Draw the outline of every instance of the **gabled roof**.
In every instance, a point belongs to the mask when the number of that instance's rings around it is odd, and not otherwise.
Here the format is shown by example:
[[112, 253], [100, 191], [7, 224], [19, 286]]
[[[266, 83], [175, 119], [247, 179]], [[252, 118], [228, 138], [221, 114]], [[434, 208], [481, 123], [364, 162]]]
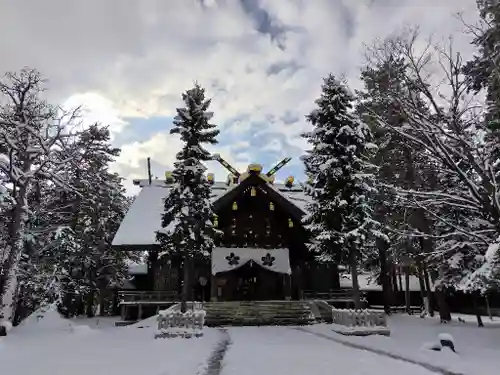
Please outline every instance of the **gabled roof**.
[[246, 189], [251, 186], [258, 186], [268, 193], [270, 199], [286, 209], [296, 220], [300, 220], [305, 213], [302, 208], [301, 208], [281, 193], [278, 189], [274, 188], [262, 178], [255, 174], [253, 174], [241, 182], [234, 188], [214, 201], [214, 210], [218, 211], [229, 204]]
[[[156, 237], [156, 231], [161, 230], [161, 216], [164, 210], [164, 199], [169, 193], [171, 185], [159, 180], [153, 180], [151, 185], [145, 180], [141, 180], [139, 184], [142, 188], [129, 209], [122, 222], [113, 240], [112, 245], [127, 250], [145, 250], [157, 246]], [[300, 188], [296, 187], [289, 189], [282, 184], [270, 185], [258, 176], [250, 176], [237, 185], [230, 186], [222, 182], [215, 182], [212, 188], [211, 200], [216, 211], [225, 205], [233, 201], [236, 196], [253, 183], [258, 183], [260, 187], [266, 190], [272, 200], [289, 211], [291, 216], [298, 220], [305, 212], [305, 205], [309, 200]]]

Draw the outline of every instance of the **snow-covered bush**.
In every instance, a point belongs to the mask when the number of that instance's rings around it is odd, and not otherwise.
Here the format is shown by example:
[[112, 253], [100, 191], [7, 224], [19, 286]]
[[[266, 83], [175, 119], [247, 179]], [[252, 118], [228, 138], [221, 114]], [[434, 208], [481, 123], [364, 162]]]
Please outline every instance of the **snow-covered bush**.
[[422, 347], [423, 350], [426, 350], [441, 351], [445, 348], [449, 348], [452, 352], [456, 353], [456, 350], [455, 341], [452, 335], [447, 333], [442, 333], [437, 336], [437, 341], [428, 342], [423, 344]]

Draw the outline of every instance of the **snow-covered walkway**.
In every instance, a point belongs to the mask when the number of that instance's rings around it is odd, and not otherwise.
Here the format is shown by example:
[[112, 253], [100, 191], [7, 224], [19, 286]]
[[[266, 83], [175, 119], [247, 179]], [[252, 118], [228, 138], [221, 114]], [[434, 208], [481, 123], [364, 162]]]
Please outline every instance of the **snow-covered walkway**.
[[[41, 319], [36, 313], [10, 332], [8, 338], [0, 338], [0, 373], [12, 375], [89, 375], [135, 375], [139, 374], [160, 375], [287, 375], [333, 374], [365, 375], [382, 374], [429, 375], [435, 373], [421, 366], [388, 357], [388, 354], [466, 375], [497, 375], [498, 341], [498, 330], [494, 327], [480, 329], [464, 324], [440, 325], [438, 320], [403, 316], [390, 317], [391, 336], [349, 337], [333, 333], [331, 325], [320, 324], [304, 327], [229, 327], [226, 331], [213, 328], [204, 328], [204, 337], [193, 339], [154, 339], [157, 318], [153, 317], [131, 326], [118, 328], [113, 326], [113, 319], [62, 319], [56, 311], [50, 309]], [[451, 334], [456, 338], [457, 353], [423, 351], [420, 346], [443, 332]], [[352, 348], [347, 345], [364, 346], [367, 350]], [[226, 346], [228, 336], [230, 344]]]
[[283, 374], [290, 375], [327, 374], [335, 373], [339, 374], [360, 375], [384, 374], [429, 375], [434, 373], [419, 366], [382, 356], [366, 351], [354, 349], [314, 335], [288, 327], [243, 327], [227, 329], [232, 341], [223, 361], [221, 375], [278, 375]]
[[197, 339], [155, 339], [156, 321], [153, 317], [133, 326], [118, 328], [106, 325], [98, 328], [89, 328], [89, 321], [74, 319], [70, 321], [61, 319], [51, 312], [40, 323], [26, 322], [30, 323], [13, 329], [7, 338], [0, 338], [0, 374], [5, 375], [143, 375], [191, 375], [204, 374], [207, 362], [221, 338], [221, 333], [215, 329], [204, 329], [204, 337]]

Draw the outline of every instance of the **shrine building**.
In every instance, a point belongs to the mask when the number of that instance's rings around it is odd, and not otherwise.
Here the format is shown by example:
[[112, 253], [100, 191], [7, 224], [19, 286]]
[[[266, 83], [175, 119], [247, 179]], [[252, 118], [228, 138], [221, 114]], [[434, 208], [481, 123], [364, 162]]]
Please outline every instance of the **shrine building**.
[[[211, 185], [211, 200], [215, 215], [212, 222], [224, 234], [217, 238], [215, 247], [209, 257], [197, 260], [194, 265], [191, 288], [195, 301], [230, 301], [249, 300], [253, 301], [303, 299], [305, 293], [323, 293], [340, 288], [338, 269], [335, 264], [323, 264], [317, 261], [307, 249], [308, 235], [301, 223], [309, 198], [291, 176], [279, 184], [274, 182], [275, 173], [289, 162], [291, 158], [287, 158], [265, 173], [260, 164], [252, 164], [241, 174], [219, 156], [215, 154], [214, 159], [219, 161], [230, 173], [226, 181], [216, 181], [215, 176], [209, 173], [206, 177]], [[161, 218], [164, 208], [164, 201], [173, 183], [171, 173], [167, 172], [164, 180], [152, 179], [133, 181], [141, 188], [114, 237], [113, 246], [125, 251], [145, 251], [149, 256], [142, 275], [138, 275], [127, 285], [137, 293], [148, 294], [152, 300], [178, 300], [181, 289], [179, 263], [175, 256], [158, 256], [160, 250], [156, 238], [156, 233], [161, 227]]]

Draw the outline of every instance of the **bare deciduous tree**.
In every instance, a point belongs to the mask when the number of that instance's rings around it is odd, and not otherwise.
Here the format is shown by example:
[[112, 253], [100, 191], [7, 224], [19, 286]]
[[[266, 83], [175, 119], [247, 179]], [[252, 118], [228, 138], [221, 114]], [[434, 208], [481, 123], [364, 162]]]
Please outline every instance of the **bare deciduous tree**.
[[60, 158], [61, 153], [57, 151], [64, 147], [71, 136], [71, 129], [77, 118], [77, 112], [68, 112], [48, 104], [41, 97], [45, 82], [36, 70], [26, 68], [17, 73], [8, 73], [0, 83], [0, 94], [4, 103], [0, 111], [0, 176], [3, 184], [11, 186], [14, 205], [11, 213], [10, 238], [7, 244], [1, 266], [0, 297], [0, 319], [11, 320], [14, 315], [14, 308], [17, 290], [18, 269], [23, 251], [29, 211], [27, 196], [37, 180], [49, 180], [57, 184], [65, 185], [67, 183], [58, 175], [59, 167], [68, 161]]

